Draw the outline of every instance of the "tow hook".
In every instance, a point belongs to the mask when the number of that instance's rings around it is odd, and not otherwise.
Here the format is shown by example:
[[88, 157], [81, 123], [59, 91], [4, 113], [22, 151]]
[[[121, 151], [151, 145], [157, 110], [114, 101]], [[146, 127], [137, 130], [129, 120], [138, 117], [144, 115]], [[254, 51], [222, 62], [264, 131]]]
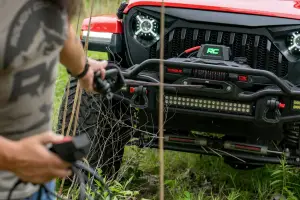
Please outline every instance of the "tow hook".
[[267, 101], [267, 105], [271, 110], [276, 109], [281, 109], [285, 108], [285, 104], [281, 103], [277, 100], [276, 99], [272, 99]]
[[285, 108], [285, 104], [280, 102], [276, 99], [272, 98], [274, 99], [267, 100], [267, 108], [265, 109], [262, 117], [265, 122], [272, 123], [278, 123], [280, 121], [281, 115], [280, 109], [281, 109]]
[[149, 106], [148, 105], [147, 90], [146, 88], [142, 86], [137, 86], [139, 87], [130, 87], [130, 93], [134, 94], [133, 95], [131, 99], [131, 104], [132, 106], [137, 108], [144, 109]]

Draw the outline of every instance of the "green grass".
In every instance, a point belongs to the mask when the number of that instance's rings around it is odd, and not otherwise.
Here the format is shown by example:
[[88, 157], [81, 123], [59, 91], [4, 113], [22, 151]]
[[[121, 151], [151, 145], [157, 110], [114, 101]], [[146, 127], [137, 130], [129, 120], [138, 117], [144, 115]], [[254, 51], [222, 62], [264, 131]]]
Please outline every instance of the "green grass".
[[55, 93], [53, 110], [53, 114], [52, 118], [53, 124], [53, 129], [56, 130], [57, 119], [60, 105], [61, 103], [62, 97], [64, 93], [65, 88], [68, 80], [68, 75], [64, 67], [65, 66], [59, 65], [58, 67], [58, 71], [56, 83]]
[[[300, 195], [300, 180], [299, 171], [284, 164], [275, 166], [271, 165], [259, 169], [248, 171], [235, 170], [224, 164], [222, 158], [209, 156], [203, 156], [195, 154], [165, 151], [165, 182], [166, 200], [257, 200], [266, 200], [270, 199], [270, 195], [276, 193], [283, 193], [290, 198], [287, 200], [296, 200]], [[113, 185], [124, 193], [130, 194], [130, 191], [139, 191], [138, 199], [158, 199], [159, 195], [159, 162], [157, 149], [139, 149], [135, 147], [126, 147], [122, 169], [126, 170], [119, 186]], [[60, 65], [56, 85], [53, 115], [53, 121], [54, 129], [57, 122], [58, 111], [68, 78], [67, 74], [63, 66]], [[95, 13], [114, 13], [117, 6], [111, 1], [103, 1], [96, 0], [96, 4]], [[89, 52], [89, 56], [98, 59], [107, 59], [104, 53]], [[88, 2], [83, 16], [88, 16], [89, 10]], [[80, 21], [84, 18], [82, 16]]]

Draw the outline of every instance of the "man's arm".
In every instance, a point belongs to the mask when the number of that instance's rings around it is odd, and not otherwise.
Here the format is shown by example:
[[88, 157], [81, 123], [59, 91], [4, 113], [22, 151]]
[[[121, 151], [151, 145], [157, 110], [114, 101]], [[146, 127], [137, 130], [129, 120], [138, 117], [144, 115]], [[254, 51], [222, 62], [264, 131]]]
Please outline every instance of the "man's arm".
[[[60, 54], [60, 60], [61, 64], [63, 64], [73, 76], [77, 76], [83, 72], [85, 68], [86, 60], [86, 58], [84, 50], [82, 45], [80, 41], [77, 37], [75, 31], [70, 23], [69, 27], [67, 40], [65, 41], [64, 46]], [[102, 61], [100, 62], [89, 58], [88, 61], [89, 66], [90, 66], [87, 72], [83, 77], [79, 79], [81, 87], [83, 87], [86, 91], [90, 91], [90, 92], [94, 91], [93, 85], [94, 73], [100, 71], [102, 79], [104, 79], [105, 75], [105, 69], [107, 65], [107, 61]]]
[[79, 75], [82, 71], [83, 73], [85, 62], [86, 64], [86, 59], [85, 55], [84, 50], [80, 41], [77, 37], [74, 29], [73, 29], [72, 25], [69, 25], [68, 34], [68, 36], [64, 44], [64, 48], [62, 50], [60, 54], [60, 62], [69, 70], [72, 75]]

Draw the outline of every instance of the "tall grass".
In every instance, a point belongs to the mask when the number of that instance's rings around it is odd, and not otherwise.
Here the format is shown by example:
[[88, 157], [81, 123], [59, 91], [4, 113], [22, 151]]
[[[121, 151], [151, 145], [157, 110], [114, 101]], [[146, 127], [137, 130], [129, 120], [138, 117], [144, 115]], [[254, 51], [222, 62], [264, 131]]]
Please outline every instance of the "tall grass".
[[[124, 1], [125, 0], [94, 0], [94, 10], [95, 15], [100, 14], [115, 14], [120, 3]], [[91, 5], [90, 7], [92, 0], [88, 0], [86, 1], [85, 2], [85, 9], [88, 14], [91, 7]]]
[[[271, 199], [272, 194], [283, 194], [287, 196], [289, 200], [296, 200], [300, 195], [300, 178], [298, 170], [288, 166], [283, 162], [279, 166], [267, 165], [266, 167], [249, 171], [234, 170], [227, 165], [223, 163], [222, 158], [198, 155], [194, 154], [165, 151], [165, 177], [166, 199], [173, 200], [256, 200], [266, 200]], [[158, 199], [159, 165], [158, 154], [156, 150], [152, 149], [139, 149], [135, 147], [126, 147], [125, 151], [123, 169], [125, 169], [123, 178], [120, 183], [113, 185], [114, 189], [122, 191], [125, 197], [119, 199], [126, 199], [130, 196], [137, 196], [138, 199]], [[53, 120], [55, 126], [57, 117], [58, 110], [67, 80], [67, 75], [63, 66], [59, 66], [58, 78], [56, 84], [56, 93]], [[121, 0], [95, 0], [94, 15], [115, 13]], [[80, 24], [85, 17], [89, 17], [91, 0], [86, 0], [83, 12], [80, 18], [79, 22]], [[106, 55], [102, 53], [89, 52], [89, 56], [98, 58]], [[73, 23], [76, 28], [77, 25], [77, 18]], [[138, 195], [131, 191], [139, 191]]]

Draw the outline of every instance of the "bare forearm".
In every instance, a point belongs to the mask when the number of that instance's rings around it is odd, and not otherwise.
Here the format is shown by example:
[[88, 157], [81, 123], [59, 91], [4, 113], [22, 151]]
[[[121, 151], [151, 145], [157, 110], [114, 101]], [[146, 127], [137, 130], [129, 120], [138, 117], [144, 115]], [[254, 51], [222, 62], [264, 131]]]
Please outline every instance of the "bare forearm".
[[84, 67], [86, 60], [84, 51], [82, 45], [80, 41], [77, 37], [75, 31], [70, 24], [69, 28], [69, 32], [68, 37], [64, 44], [64, 48], [62, 50], [60, 54], [60, 62], [69, 70], [71, 74], [76, 75], [80, 74], [84, 69]]
[[76, 35], [74, 30], [70, 25], [69, 31], [68, 38], [65, 42], [64, 47], [61, 52], [61, 57], [60, 61], [68, 70], [71, 74], [79, 79], [80, 85], [85, 91], [90, 92], [95, 92], [94, 83], [94, 74], [100, 72], [101, 78], [104, 79], [106, 73], [105, 69], [107, 66], [107, 61], [97, 61], [89, 58], [87, 62], [84, 50], [80, 40], [76, 39]]
[[12, 141], [2, 137], [0, 137], [0, 170], [8, 170], [8, 172], [11, 168], [12, 163], [13, 165], [14, 156], [15, 158], [16, 148], [16, 143]]

